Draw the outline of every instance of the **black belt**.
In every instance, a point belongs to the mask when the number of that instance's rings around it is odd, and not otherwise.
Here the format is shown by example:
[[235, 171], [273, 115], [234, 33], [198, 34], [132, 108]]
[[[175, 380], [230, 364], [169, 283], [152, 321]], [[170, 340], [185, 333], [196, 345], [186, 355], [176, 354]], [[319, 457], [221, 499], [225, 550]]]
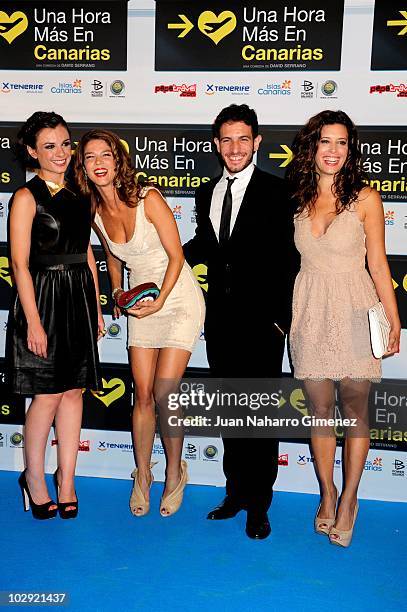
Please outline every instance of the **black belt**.
[[30, 261], [30, 265], [33, 267], [49, 268], [62, 269], [67, 265], [76, 264], [82, 264], [87, 263], [87, 253], [80, 253], [76, 254], [49, 254], [37, 255], [33, 257]]

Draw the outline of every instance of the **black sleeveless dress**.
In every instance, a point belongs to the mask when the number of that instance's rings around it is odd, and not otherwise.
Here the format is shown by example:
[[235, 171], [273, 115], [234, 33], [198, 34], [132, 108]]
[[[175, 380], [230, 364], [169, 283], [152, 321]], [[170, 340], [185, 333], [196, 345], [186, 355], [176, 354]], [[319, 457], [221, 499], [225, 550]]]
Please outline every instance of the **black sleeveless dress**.
[[38, 357], [27, 348], [27, 322], [17, 294], [9, 319], [11, 348], [12, 384], [15, 393], [30, 395], [46, 393], [57, 393], [76, 388], [100, 389], [100, 377], [97, 344], [97, 304], [93, 277], [87, 262], [87, 250], [90, 238], [91, 214], [89, 203], [67, 188], [56, 189], [37, 176], [25, 184], [32, 194], [36, 203], [36, 214], [33, 221], [31, 237], [30, 262], [29, 266], [33, 281], [37, 306], [42, 324], [47, 335], [47, 358]]

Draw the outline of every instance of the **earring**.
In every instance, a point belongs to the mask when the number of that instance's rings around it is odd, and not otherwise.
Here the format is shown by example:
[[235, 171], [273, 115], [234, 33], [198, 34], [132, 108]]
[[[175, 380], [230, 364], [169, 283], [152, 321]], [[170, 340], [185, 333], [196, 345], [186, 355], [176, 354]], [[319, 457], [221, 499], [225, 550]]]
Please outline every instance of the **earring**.
[[118, 189], [122, 186], [121, 183], [120, 179], [116, 178], [114, 182], [114, 186]]

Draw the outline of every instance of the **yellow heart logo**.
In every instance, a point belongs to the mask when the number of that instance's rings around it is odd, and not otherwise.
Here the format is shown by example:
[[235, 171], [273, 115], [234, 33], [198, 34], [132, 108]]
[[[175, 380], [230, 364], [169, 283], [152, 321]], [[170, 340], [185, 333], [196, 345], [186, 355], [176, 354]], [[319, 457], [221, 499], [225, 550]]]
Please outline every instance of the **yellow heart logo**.
[[235, 14], [230, 11], [223, 11], [217, 16], [211, 11], [203, 11], [199, 17], [198, 22], [198, 28], [202, 33], [212, 39], [216, 45], [225, 37], [231, 33], [236, 28], [237, 22]]
[[207, 271], [208, 269], [206, 265], [201, 263], [202, 264], [198, 264], [193, 267], [193, 272], [198, 282], [203, 290], [208, 291], [207, 275]]
[[12, 286], [12, 282], [11, 278], [10, 273], [9, 261], [7, 257], [0, 257], [0, 278], [1, 278], [11, 286]]
[[[125, 391], [125, 384], [120, 378], [114, 378], [109, 381], [102, 379], [103, 387], [103, 391], [91, 391], [95, 398], [101, 401], [108, 407], [112, 403], [124, 395]], [[108, 392], [105, 391], [110, 389], [110, 391]]]
[[7, 40], [10, 45], [16, 37], [20, 36], [27, 28], [28, 26], [28, 21], [27, 17], [23, 12], [19, 11], [14, 12], [10, 17], [4, 12], [0, 10], [0, 35]]

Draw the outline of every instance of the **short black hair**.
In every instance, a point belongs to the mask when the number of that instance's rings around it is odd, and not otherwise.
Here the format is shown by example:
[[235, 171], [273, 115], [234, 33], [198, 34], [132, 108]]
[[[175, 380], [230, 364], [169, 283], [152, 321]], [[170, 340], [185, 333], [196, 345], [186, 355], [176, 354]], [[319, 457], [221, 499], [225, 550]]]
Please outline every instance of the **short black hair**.
[[29, 117], [20, 129], [17, 135], [18, 139], [18, 145], [16, 149], [17, 156], [24, 167], [33, 168], [38, 168], [39, 166], [38, 161], [33, 158], [29, 155], [26, 147], [28, 146], [35, 149], [36, 145], [37, 136], [40, 131], [45, 128], [55, 128], [59, 125], [65, 127], [71, 137], [71, 134], [69, 128], [62, 116], [52, 111], [48, 112], [40, 111], [36, 111]]
[[235, 104], [231, 104], [231, 105], [223, 109], [216, 118], [212, 126], [212, 131], [213, 137], [219, 139], [221, 126], [225, 123], [234, 122], [243, 122], [252, 128], [253, 138], [257, 138], [259, 131], [257, 115], [254, 109], [251, 109], [248, 105], [244, 104], [239, 105]]

